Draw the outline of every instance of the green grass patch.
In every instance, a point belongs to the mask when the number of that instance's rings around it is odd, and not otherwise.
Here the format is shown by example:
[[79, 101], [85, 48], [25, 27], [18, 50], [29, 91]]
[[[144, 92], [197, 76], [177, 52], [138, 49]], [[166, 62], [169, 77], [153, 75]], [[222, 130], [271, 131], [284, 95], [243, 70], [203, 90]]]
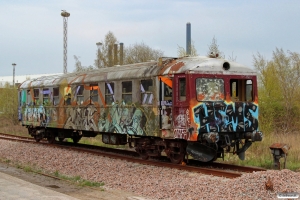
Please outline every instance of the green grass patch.
[[68, 176], [62, 174], [57, 171], [56, 171], [52, 174], [55, 176], [61, 179], [70, 181], [71, 182], [75, 183], [81, 186], [98, 187], [99, 187], [106, 185], [102, 182], [98, 183], [100, 182], [94, 182], [83, 179], [79, 176], [72, 177]]

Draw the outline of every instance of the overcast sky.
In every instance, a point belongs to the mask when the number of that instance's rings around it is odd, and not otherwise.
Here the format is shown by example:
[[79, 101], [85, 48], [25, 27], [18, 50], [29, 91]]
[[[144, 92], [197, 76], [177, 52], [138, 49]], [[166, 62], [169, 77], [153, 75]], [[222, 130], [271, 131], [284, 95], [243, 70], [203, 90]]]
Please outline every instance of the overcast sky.
[[68, 72], [73, 72], [75, 63], [74, 55], [79, 56], [83, 66], [93, 65], [97, 50], [96, 42], [103, 41], [108, 31], [112, 31], [120, 42], [127, 46], [142, 42], [153, 48], [162, 50], [167, 57], [177, 57], [177, 45], [186, 47], [186, 23], [190, 21], [192, 38], [199, 55], [205, 55], [214, 36], [217, 40], [220, 50], [225, 53], [226, 59], [230, 56], [236, 57], [236, 61], [246, 65], [252, 67], [253, 55], [259, 52], [269, 60], [276, 47], [300, 53], [300, 1], [259, 0], [255, 1], [225, 0], [216, 1], [206, 0], [172, 0], [168, 1], [156, 0], [147, 1], [139, 0], [131, 0], [127, 1], [121, 0], [98, 1], [86, 0], [32, 0], [28, 1], [22, 0], [0, 0], [0, 76], [12, 76], [12, 63], [16, 63], [16, 75], [23, 75], [53, 73], [63, 73], [63, 19], [61, 13], [62, 8], [71, 14], [68, 20]]

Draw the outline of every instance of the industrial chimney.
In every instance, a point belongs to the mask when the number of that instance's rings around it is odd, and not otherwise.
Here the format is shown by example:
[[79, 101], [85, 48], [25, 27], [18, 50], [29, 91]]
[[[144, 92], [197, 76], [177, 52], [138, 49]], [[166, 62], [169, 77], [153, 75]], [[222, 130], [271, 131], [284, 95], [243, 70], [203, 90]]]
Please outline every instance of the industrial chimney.
[[120, 43], [120, 65], [123, 65], [123, 48], [124, 44], [122, 43]]
[[186, 55], [191, 55], [191, 25], [189, 21], [186, 25]]

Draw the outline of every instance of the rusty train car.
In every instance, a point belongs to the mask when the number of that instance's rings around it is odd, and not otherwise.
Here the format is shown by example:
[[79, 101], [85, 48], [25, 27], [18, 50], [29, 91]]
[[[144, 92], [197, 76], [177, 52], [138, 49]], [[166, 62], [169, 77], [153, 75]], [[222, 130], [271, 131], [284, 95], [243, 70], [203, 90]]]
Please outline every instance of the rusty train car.
[[127, 144], [138, 152], [144, 160], [150, 157], [161, 156], [163, 152], [174, 163], [180, 163], [189, 155], [198, 160], [208, 162], [224, 157], [224, 152], [230, 152], [238, 155], [242, 161], [245, 157], [245, 152], [253, 142], [262, 140], [263, 134], [259, 131], [258, 112], [259, 108], [258, 103], [257, 78], [255, 71], [243, 65], [213, 56], [207, 57], [202, 56], [198, 57], [161, 58], [157, 61], [110, 67], [90, 71], [51, 76], [46, 76], [26, 81], [19, 86], [19, 101], [22, 125], [27, 127], [30, 135], [38, 141], [46, 137], [50, 143], [56, 140], [62, 141], [66, 138], [72, 138], [76, 144], [82, 137], [94, 137], [101, 133], [103, 143], [115, 145], [123, 145]]

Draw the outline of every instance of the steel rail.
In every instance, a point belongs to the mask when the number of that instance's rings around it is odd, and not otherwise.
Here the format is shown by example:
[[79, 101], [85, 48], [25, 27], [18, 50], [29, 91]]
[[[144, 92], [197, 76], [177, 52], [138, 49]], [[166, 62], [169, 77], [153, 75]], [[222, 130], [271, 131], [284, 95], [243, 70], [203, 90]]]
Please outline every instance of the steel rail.
[[[162, 162], [161, 159], [167, 160], [166, 158], [158, 159], [159, 161], [151, 159], [149, 160], [143, 160], [136, 157], [140, 156], [134, 151], [123, 150], [84, 144], [76, 144], [66, 142], [64, 143], [60, 143], [50, 144], [45, 141], [47, 140], [41, 140], [45, 142], [40, 142], [40, 144], [72, 150], [89, 153], [96, 155], [117, 159], [128, 160], [126, 161], [132, 162], [149, 165], [163, 167], [175, 168], [176, 169], [200, 173], [204, 174], [224, 177], [229, 178], [233, 178], [241, 176], [243, 172], [264, 171], [265, 169], [253, 167], [249, 167], [233, 165], [222, 163], [211, 163], [207, 164], [203, 163], [199, 164], [199, 162], [194, 160], [188, 160], [188, 165], [183, 165], [175, 164], [168, 162]], [[32, 138], [0, 133], [0, 138], [3, 139], [39, 144]], [[220, 169], [214, 169], [218, 167]]]

